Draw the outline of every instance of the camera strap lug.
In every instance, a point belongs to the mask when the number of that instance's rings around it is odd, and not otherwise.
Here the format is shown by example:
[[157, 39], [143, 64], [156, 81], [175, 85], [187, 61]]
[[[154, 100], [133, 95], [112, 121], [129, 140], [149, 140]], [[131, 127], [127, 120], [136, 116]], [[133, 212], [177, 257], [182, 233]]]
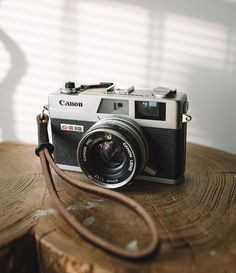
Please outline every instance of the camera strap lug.
[[48, 108], [49, 110], [48, 105], [44, 105], [42, 111], [40, 115], [40, 119], [43, 120], [45, 116], [45, 112], [47, 111], [48, 113]]
[[184, 123], [189, 122], [193, 119], [192, 118], [191, 116], [186, 114], [182, 114], [182, 122]]

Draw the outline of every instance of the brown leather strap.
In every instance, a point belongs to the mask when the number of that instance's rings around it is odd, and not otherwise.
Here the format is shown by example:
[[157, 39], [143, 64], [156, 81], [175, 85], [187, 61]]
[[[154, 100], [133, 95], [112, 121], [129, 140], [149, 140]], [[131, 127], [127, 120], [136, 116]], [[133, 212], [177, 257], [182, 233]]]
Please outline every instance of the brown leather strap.
[[[132, 199], [127, 197], [120, 193], [83, 182], [75, 179], [71, 177], [57, 167], [47, 148], [43, 147], [39, 152], [40, 159], [42, 167], [44, 177], [48, 187], [50, 194], [55, 205], [58, 210], [67, 222], [79, 233], [90, 242], [103, 249], [110, 253], [126, 258], [138, 259], [149, 255], [153, 253], [158, 247], [160, 242], [157, 230], [155, 224], [153, 220], [145, 210], [142, 206]], [[132, 210], [142, 218], [146, 224], [148, 228], [150, 233], [150, 237], [149, 244], [142, 249], [136, 251], [132, 251], [114, 244], [93, 233], [79, 222], [74, 216], [67, 211], [60, 199], [55, 186], [50, 169], [50, 165], [59, 176], [67, 182], [76, 187], [84, 191], [113, 200], [119, 203], [124, 205]], [[38, 115], [37, 122], [42, 122]]]

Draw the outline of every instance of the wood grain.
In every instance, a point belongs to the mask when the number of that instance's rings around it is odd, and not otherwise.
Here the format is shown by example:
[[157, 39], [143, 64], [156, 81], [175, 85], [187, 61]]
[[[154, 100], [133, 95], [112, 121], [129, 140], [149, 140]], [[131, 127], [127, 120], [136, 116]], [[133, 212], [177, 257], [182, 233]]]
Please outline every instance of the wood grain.
[[[223, 272], [236, 273], [236, 156], [231, 154], [194, 144], [188, 144], [187, 155], [187, 163], [185, 179], [182, 184], [175, 186], [164, 185], [144, 182], [137, 182], [126, 189], [122, 189], [123, 193], [133, 198], [143, 205], [153, 217], [160, 232], [162, 242], [159, 254], [137, 262], [120, 259], [104, 252], [88, 243], [68, 226], [53, 207], [42, 177], [38, 158], [34, 157], [34, 147], [27, 145], [8, 143], [1, 143], [0, 149], [0, 272], [14, 272], [14, 266], [18, 264], [18, 272], [37, 272], [38, 267], [35, 261], [35, 271], [32, 271], [32, 264], [26, 262], [29, 258], [23, 258], [15, 249], [22, 245], [26, 254], [30, 252], [40, 265], [40, 271], [45, 272], [89, 272], [98, 273], [105, 272], [207, 272], [214, 269], [214, 273]], [[62, 182], [59, 178], [55, 177], [59, 193], [67, 209], [93, 231], [118, 244], [135, 249], [144, 246], [148, 239], [148, 233], [142, 221], [125, 208], [112, 202], [80, 191]], [[70, 174], [87, 181], [83, 175], [76, 173]], [[25, 267], [20, 271], [19, 258]], [[33, 254], [37, 247], [38, 257]]]

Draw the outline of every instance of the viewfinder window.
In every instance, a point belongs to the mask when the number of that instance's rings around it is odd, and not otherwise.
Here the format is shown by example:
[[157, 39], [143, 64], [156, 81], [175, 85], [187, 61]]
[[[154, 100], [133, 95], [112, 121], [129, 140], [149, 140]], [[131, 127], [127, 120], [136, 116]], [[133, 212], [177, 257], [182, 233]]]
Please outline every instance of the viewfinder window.
[[140, 119], [159, 120], [166, 120], [166, 103], [159, 102], [153, 101], [135, 101], [135, 118]]

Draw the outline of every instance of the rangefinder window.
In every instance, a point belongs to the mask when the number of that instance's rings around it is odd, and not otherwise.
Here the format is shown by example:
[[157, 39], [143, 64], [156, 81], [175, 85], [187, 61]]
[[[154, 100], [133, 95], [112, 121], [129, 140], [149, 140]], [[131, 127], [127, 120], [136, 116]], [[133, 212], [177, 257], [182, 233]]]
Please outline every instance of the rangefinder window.
[[135, 118], [140, 119], [159, 120], [166, 120], [166, 103], [164, 103], [153, 101], [135, 101]]
[[108, 99], [102, 98], [98, 109], [97, 113], [112, 114], [116, 114], [129, 115], [129, 107], [128, 100], [122, 100]]

